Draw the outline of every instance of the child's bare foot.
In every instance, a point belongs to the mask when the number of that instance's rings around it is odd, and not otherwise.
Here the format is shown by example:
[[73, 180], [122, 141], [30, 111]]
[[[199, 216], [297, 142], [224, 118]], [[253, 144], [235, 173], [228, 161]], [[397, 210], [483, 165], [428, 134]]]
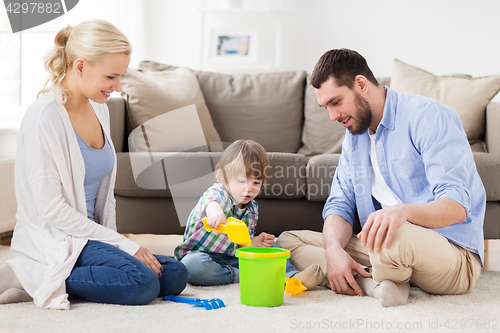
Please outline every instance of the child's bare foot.
[[313, 288], [323, 283], [325, 276], [321, 268], [318, 264], [312, 264], [304, 270], [298, 273], [293, 276], [294, 277], [301, 281], [306, 288], [309, 289]]

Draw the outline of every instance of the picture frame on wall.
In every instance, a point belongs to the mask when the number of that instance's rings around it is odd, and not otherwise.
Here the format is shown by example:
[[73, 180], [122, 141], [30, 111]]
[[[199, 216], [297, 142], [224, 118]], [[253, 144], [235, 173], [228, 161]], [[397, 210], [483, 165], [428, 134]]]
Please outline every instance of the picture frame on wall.
[[256, 63], [257, 55], [258, 36], [256, 32], [252, 31], [213, 30], [211, 38], [211, 46], [209, 58], [209, 62], [220, 64], [245, 64]]

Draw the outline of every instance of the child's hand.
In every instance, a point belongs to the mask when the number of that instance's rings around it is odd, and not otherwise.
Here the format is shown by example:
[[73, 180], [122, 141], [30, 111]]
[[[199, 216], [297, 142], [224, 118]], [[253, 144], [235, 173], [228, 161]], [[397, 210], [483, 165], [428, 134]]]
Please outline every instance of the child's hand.
[[[220, 224], [225, 224], [226, 222], [226, 215], [222, 213], [223, 214], [218, 214], [211, 217], [208, 217], [207, 223], [211, 228], [216, 229], [218, 228]], [[221, 232], [216, 232], [216, 235], [219, 235], [220, 233]]]
[[252, 239], [251, 243], [252, 247], [271, 247], [273, 244], [275, 237], [274, 235], [265, 233], [266, 232], [262, 232], [262, 233]]

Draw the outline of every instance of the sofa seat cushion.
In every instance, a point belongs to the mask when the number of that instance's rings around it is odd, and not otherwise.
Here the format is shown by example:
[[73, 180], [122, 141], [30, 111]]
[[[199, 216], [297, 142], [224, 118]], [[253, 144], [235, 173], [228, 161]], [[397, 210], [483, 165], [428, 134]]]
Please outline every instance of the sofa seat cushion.
[[[165, 184], [163, 173], [163, 169], [161, 163], [152, 163], [151, 159], [148, 153], [117, 153], [117, 172], [114, 193], [120, 196], [127, 197], [171, 197], [170, 191]], [[132, 164], [135, 164], [135, 175]], [[143, 163], [143, 167], [140, 167], [141, 160]], [[153, 175], [160, 179], [155, 180]], [[144, 172], [144, 175], [140, 175]]]
[[493, 97], [497, 94], [500, 89], [500, 75], [476, 78], [471, 78], [463, 75], [447, 76], [437, 76], [430, 73], [419, 68], [411, 66], [399, 60], [395, 59], [393, 63], [391, 82], [391, 88], [399, 92], [420, 95], [436, 99], [441, 102], [451, 107], [457, 111], [462, 121], [467, 137], [472, 144], [484, 138], [484, 130], [486, 106]]
[[[342, 124], [336, 121], [331, 121], [328, 111], [324, 108], [319, 106], [315, 93], [315, 89], [310, 83], [308, 74], [304, 103], [304, 124], [302, 132], [302, 146], [297, 153], [310, 157], [321, 154], [333, 154], [341, 152], [343, 139], [346, 131]], [[391, 81], [389, 77], [376, 78], [380, 85], [389, 85]]]
[[320, 154], [309, 159], [306, 170], [307, 188], [307, 199], [313, 201], [321, 201], [325, 202], [329, 195], [332, 181], [340, 158], [340, 154]]
[[183, 197], [194, 198], [201, 197], [205, 190], [215, 182], [214, 169], [222, 153], [196, 152], [155, 152], [149, 153], [139, 152], [117, 153], [118, 168], [115, 189], [115, 194], [127, 197]]
[[[307, 164], [307, 199], [315, 201], [325, 201], [328, 197], [330, 192], [331, 184], [341, 154], [324, 154], [312, 157]], [[500, 201], [500, 157], [487, 153], [477, 152], [473, 152], [477, 170], [485, 188], [487, 201]]]
[[[181, 153], [167, 152], [156, 152], [150, 153], [135, 152], [131, 153], [117, 153], [118, 168], [115, 189], [115, 194], [125, 197], [150, 197], [183, 198], [199, 198], [215, 181], [214, 171], [222, 153], [218, 152], [185, 152]], [[304, 155], [287, 153], [268, 153], [270, 165], [267, 184], [262, 188], [258, 198], [295, 199], [305, 197], [306, 183], [305, 177], [307, 160]]]

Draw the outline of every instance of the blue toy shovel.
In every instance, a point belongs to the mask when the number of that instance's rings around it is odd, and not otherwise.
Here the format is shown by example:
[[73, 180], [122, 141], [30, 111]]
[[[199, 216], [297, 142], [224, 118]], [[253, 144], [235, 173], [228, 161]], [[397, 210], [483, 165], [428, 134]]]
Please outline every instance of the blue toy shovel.
[[163, 299], [165, 301], [170, 301], [182, 303], [186, 303], [191, 304], [196, 307], [203, 307], [207, 310], [218, 309], [226, 306], [225, 305], [221, 299], [212, 299], [208, 300], [208, 299], [203, 300], [196, 298], [192, 298], [173, 296], [164, 296]]

